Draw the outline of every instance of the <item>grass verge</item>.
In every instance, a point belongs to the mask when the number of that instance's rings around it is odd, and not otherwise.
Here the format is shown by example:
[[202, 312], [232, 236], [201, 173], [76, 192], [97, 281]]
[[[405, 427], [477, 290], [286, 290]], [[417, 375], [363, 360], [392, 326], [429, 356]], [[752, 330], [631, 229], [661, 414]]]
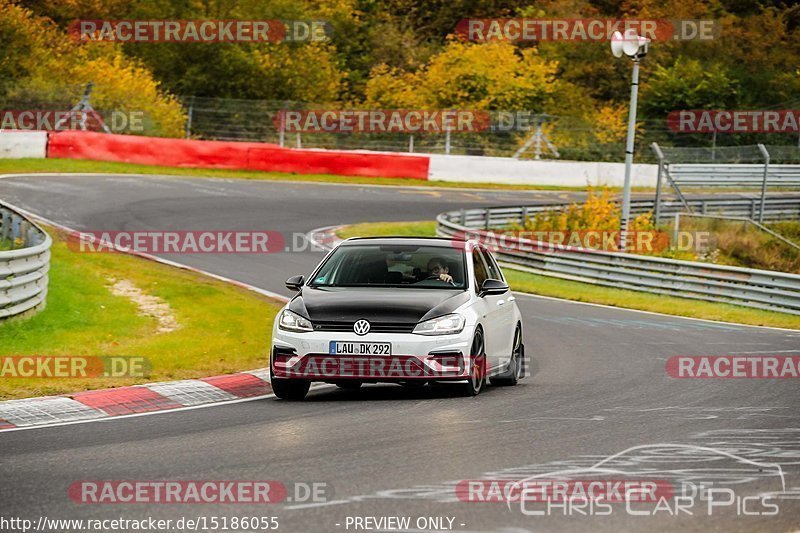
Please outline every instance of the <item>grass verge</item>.
[[[508, 190], [570, 190], [583, 191], [586, 187], [551, 186], [539, 185], [513, 185], [485, 183], [431, 181], [407, 178], [382, 178], [342, 176], [323, 174], [303, 174], [238, 170], [156, 166], [124, 163], [52, 158], [54, 159], [0, 159], [0, 174], [23, 173], [105, 173], [171, 175], [193, 177], [225, 178], [274, 181], [292, 181], [378, 185], [453, 188], [470, 188]], [[633, 188], [634, 191], [653, 191], [646, 188]], [[618, 193], [621, 188], [610, 188]]]
[[343, 239], [354, 237], [367, 237], [388, 235], [403, 236], [436, 236], [436, 221], [425, 221], [423, 222], [392, 222], [362, 223], [342, 227], [336, 232], [339, 237]]
[[[800, 317], [784, 313], [758, 310], [734, 305], [699, 301], [663, 295], [657, 295], [634, 291], [607, 287], [534, 274], [511, 269], [506, 267], [504, 272], [511, 288], [516, 291], [571, 300], [661, 313], [671, 315], [746, 324], [796, 329], [800, 329]], [[366, 223], [343, 227], [336, 232], [342, 238], [357, 236], [396, 235], [403, 236], [434, 236], [436, 225], [434, 221], [421, 222], [392, 222]]]
[[[47, 306], [43, 311], [27, 319], [17, 319], [0, 323], [0, 356], [29, 355], [140, 356], [149, 359], [152, 373], [146, 378], [0, 378], [0, 399], [7, 399], [56, 394], [166, 380], [195, 378], [263, 367], [267, 365], [272, 322], [281, 304], [246, 290], [193, 273], [132, 256], [108, 253], [79, 253], [69, 250], [62, 232], [47, 228], [54, 239]], [[145, 293], [159, 298], [168, 304], [179, 326], [176, 331], [157, 334], [157, 318], [140, 314], [139, 308], [130, 298], [111, 294], [109, 278], [128, 281]]]

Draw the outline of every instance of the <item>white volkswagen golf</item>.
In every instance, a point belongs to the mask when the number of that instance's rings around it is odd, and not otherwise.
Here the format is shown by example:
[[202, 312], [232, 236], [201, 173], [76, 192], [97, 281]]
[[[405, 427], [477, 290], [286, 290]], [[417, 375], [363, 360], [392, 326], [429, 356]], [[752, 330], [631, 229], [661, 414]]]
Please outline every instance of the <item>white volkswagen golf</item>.
[[514, 385], [526, 374], [521, 314], [500, 269], [491, 253], [476, 242], [434, 238], [385, 237], [381, 238], [355, 238], [344, 241], [328, 254], [307, 280], [302, 275], [288, 278], [286, 286], [299, 292], [279, 313], [274, 324], [270, 364], [272, 388], [278, 398], [296, 400], [304, 399], [311, 382], [329, 382], [344, 388], [358, 388], [364, 383], [390, 382], [419, 387], [430, 382], [459, 382], [464, 395], [474, 396], [480, 393], [489, 378], [493, 384]]

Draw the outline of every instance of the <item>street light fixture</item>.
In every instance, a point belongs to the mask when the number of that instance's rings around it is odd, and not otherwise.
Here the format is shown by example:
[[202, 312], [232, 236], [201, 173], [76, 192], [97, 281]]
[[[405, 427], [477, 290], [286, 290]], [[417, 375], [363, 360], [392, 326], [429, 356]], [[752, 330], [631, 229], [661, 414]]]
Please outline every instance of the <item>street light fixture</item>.
[[639, 77], [639, 61], [648, 54], [650, 39], [638, 35], [634, 29], [627, 29], [624, 35], [617, 31], [612, 35], [611, 42], [612, 54], [616, 57], [620, 57], [624, 54], [633, 60], [633, 72], [631, 84], [631, 92], [626, 147], [625, 168], [620, 238], [620, 250], [625, 252], [630, 212], [631, 178], [633, 158]]

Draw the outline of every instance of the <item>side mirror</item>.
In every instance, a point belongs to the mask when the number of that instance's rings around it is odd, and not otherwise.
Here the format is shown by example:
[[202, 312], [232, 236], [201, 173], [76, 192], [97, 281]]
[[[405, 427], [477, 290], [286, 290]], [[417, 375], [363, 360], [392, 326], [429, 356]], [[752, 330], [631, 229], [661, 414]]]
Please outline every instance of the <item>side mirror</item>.
[[299, 291], [304, 284], [304, 276], [300, 275], [296, 275], [287, 279], [285, 282], [285, 286], [289, 289], [295, 291]]
[[506, 293], [509, 289], [509, 287], [505, 282], [495, 279], [486, 279], [483, 283], [480, 291], [478, 296], [482, 297], [488, 295], [498, 295]]

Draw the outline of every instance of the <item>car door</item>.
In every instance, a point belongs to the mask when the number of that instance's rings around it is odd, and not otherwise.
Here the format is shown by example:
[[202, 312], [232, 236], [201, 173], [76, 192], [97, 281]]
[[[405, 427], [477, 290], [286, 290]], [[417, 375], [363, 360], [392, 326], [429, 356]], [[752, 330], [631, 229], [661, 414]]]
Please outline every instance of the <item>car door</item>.
[[[481, 310], [484, 326], [484, 342], [487, 359], [487, 372], [493, 372], [501, 363], [500, 359], [503, 355], [501, 335], [497, 333], [502, 329], [502, 313], [505, 302], [505, 295], [487, 295], [478, 298], [477, 306]], [[476, 294], [480, 294], [480, 289], [484, 281], [489, 278], [488, 268], [479, 247], [474, 247], [472, 253], [475, 287]]]
[[[512, 303], [515, 299], [510, 290], [497, 298], [496, 303], [499, 309], [497, 334], [498, 338], [498, 349], [500, 352], [502, 361], [506, 366], [513, 349], [513, 340], [514, 330], [516, 325], [514, 321], [514, 307]], [[481, 253], [487, 266], [487, 274], [490, 279], [496, 279], [505, 282], [505, 280], [500, 269], [491, 253], [485, 249], [480, 249]]]

